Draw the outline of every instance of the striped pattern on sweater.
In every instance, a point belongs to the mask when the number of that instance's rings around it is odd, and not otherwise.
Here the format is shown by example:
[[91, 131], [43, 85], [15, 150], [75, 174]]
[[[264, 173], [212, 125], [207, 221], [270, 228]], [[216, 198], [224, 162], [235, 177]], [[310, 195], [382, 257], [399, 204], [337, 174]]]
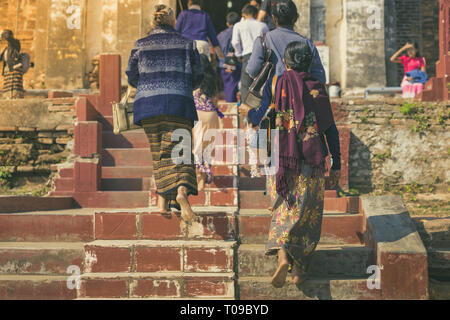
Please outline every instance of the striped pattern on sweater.
[[134, 110], [134, 119], [138, 125], [142, 119], [164, 115], [175, 116], [196, 121], [198, 120], [193, 98], [193, 90], [202, 80], [202, 71], [198, 52], [193, 41], [183, 37], [171, 27], [160, 27], [153, 30], [148, 36], [137, 41], [131, 53], [126, 73], [130, 85], [137, 88]]

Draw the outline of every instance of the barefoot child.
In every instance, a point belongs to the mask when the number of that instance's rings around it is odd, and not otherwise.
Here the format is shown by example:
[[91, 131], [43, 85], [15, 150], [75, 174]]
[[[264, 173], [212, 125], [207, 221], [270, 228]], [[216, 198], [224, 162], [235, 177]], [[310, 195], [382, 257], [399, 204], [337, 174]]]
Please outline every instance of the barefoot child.
[[208, 130], [219, 130], [219, 118], [223, 118], [224, 116], [218, 109], [216, 105], [216, 76], [213, 68], [209, 60], [205, 55], [201, 55], [200, 58], [203, 70], [204, 78], [202, 83], [199, 88], [194, 91], [194, 100], [198, 115], [199, 121], [195, 126], [193, 131], [194, 141], [194, 153], [196, 164], [198, 171], [197, 177], [198, 181], [198, 190], [203, 191], [205, 183], [209, 184], [213, 181], [213, 176], [211, 170], [211, 165], [212, 159], [204, 154], [207, 147], [211, 150], [214, 150], [210, 144], [214, 144], [214, 139], [215, 133], [212, 133], [212, 142], [208, 137], [204, 137]]

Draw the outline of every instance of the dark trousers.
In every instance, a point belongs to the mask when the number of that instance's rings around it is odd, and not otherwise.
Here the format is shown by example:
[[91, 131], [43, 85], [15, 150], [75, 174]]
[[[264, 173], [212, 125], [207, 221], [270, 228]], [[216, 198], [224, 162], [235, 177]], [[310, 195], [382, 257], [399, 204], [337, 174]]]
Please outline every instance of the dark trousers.
[[250, 87], [253, 81], [253, 80], [248, 74], [246, 71], [246, 68], [248, 64], [251, 54], [249, 54], [242, 57], [242, 63], [241, 84], [241, 101], [244, 102], [247, 95]]

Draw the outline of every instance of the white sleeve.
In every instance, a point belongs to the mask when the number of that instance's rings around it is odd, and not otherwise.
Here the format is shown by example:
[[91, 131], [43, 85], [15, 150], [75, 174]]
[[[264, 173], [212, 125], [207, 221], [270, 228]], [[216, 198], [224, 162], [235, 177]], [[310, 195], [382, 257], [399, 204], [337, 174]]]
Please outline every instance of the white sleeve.
[[239, 28], [239, 23], [235, 25], [233, 29], [232, 44], [235, 50], [235, 54], [237, 57], [241, 57], [243, 49], [242, 49], [240, 33]]

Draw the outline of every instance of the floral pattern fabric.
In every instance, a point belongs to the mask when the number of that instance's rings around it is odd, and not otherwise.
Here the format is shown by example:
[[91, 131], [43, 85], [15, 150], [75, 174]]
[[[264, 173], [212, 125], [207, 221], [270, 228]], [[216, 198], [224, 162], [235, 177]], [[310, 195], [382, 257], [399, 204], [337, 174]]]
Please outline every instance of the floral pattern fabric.
[[[289, 196], [293, 201], [293, 206], [289, 206], [285, 201], [274, 211], [270, 228], [268, 241], [266, 244], [266, 255], [276, 255], [281, 248], [285, 249], [288, 254], [291, 266], [295, 265], [301, 272], [306, 272], [312, 258], [312, 254], [315, 250], [320, 240], [324, 203], [325, 180], [323, 174], [318, 170], [313, 170], [311, 177], [303, 175], [294, 178], [295, 183], [289, 190]], [[278, 196], [276, 190], [276, 181], [274, 177], [270, 177], [268, 183], [268, 191], [274, 204]]]

